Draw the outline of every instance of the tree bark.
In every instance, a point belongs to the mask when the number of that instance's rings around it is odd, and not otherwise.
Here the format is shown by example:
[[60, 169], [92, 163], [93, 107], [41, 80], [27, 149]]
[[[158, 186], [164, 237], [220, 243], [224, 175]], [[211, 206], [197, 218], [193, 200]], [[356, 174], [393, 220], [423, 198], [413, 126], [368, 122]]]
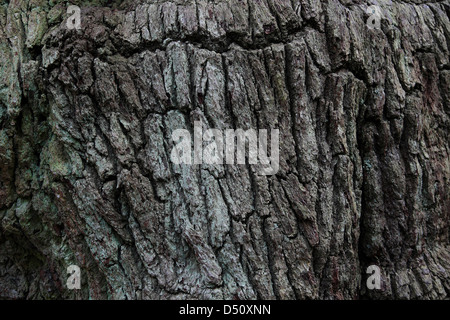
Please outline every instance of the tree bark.
[[[81, 29], [67, 29], [67, 5], [64, 1], [12, 0], [0, 4], [0, 298], [11, 299], [338, 299], [448, 299], [450, 294], [449, 216], [450, 212], [450, 74], [449, 55], [450, 32], [449, 1], [379, 1], [381, 27], [368, 26], [372, 14], [364, 0], [208, 0], [139, 1], [86, 3], [72, 1], [81, 7]], [[194, 121], [202, 121], [204, 129], [280, 129], [280, 168], [276, 175], [258, 175], [258, 165], [176, 165], [171, 161], [172, 133], [179, 128], [193, 131]], [[69, 290], [66, 285], [68, 265], [81, 267], [81, 290]], [[381, 289], [369, 290], [366, 284], [370, 264], [381, 269]]]

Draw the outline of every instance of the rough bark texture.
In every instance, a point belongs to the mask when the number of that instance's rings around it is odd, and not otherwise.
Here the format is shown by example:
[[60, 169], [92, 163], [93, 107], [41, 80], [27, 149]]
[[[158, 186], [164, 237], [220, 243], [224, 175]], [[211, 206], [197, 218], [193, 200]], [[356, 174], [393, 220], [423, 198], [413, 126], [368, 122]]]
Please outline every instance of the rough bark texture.
[[[450, 212], [450, 129], [449, 1], [377, 1], [383, 13], [381, 29], [367, 28], [367, 2], [356, 0], [213, 0], [131, 1], [118, 5], [72, 2], [82, 7], [82, 29], [66, 29], [66, 1], [12, 0], [0, 4], [0, 298], [182, 299], [186, 298], [267, 299], [449, 298], [450, 292], [449, 216]], [[194, 121], [201, 119], [205, 128], [280, 129], [280, 171], [274, 176], [259, 176], [255, 165], [211, 165], [175, 166], [170, 160], [172, 130], [184, 128], [192, 131]], [[382, 270], [382, 290], [366, 290], [366, 268], [375, 263]], [[66, 268], [74, 263], [82, 269], [82, 290], [66, 289]]]

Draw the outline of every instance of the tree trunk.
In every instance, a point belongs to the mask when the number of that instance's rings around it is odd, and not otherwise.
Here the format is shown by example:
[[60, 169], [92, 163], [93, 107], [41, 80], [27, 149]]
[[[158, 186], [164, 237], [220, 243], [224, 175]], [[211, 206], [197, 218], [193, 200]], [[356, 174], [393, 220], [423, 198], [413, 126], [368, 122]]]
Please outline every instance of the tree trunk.
[[[12, 0], [0, 4], [0, 298], [149, 299], [358, 299], [365, 298], [416, 299], [444, 299], [450, 296], [450, 259], [449, 226], [450, 204], [450, 29], [448, 1], [380, 1], [375, 9], [368, 10], [365, 0], [216, 0], [128, 1], [117, 4], [72, 2], [81, 8], [81, 28], [69, 29], [67, 7], [64, 1]], [[171, 156], [175, 143], [171, 133], [182, 128], [193, 133], [196, 120], [206, 129], [279, 130], [279, 171], [273, 175], [259, 175], [260, 164], [175, 164]], [[366, 269], [373, 264], [381, 269], [381, 289], [368, 290]], [[81, 268], [81, 290], [70, 290], [66, 284], [70, 264]]]

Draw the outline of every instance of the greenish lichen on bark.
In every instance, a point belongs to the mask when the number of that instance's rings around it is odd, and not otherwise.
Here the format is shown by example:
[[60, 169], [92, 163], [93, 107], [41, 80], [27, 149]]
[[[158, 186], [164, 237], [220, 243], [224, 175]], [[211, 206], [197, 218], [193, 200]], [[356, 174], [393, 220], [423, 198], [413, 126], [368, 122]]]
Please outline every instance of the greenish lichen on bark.
[[[450, 106], [449, 83], [450, 5], [448, 1], [379, 1], [381, 28], [368, 28], [367, 3], [356, 0], [236, 0], [224, 1], [188, 0], [71, 2], [81, 7], [81, 30], [68, 30], [66, 23], [68, 1], [0, 1], [0, 298], [9, 299], [175, 299], [195, 298], [214, 299], [361, 299], [449, 299], [450, 285], [449, 217], [450, 211]], [[260, 176], [252, 165], [212, 165], [178, 166], [171, 162], [172, 132], [177, 129], [192, 130], [196, 120], [201, 120], [205, 128], [280, 129], [280, 171], [274, 176]], [[382, 290], [366, 289], [366, 268], [374, 263], [382, 269]], [[82, 269], [82, 290], [68, 290], [66, 268], [74, 263]]]

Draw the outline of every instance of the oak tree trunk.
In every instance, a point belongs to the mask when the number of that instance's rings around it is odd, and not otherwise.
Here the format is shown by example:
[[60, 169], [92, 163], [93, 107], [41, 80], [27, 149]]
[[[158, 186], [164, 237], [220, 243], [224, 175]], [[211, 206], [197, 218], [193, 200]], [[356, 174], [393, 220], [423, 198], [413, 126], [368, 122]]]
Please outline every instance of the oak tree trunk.
[[[0, 298], [149, 299], [358, 299], [362, 298], [443, 299], [450, 296], [449, 216], [450, 212], [450, 42], [449, 1], [377, 1], [379, 12], [367, 10], [368, 4], [361, 0], [172, 0], [71, 2], [81, 8], [81, 29], [68, 29], [66, 1], [14, 0], [0, 3]], [[171, 135], [177, 129], [193, 130], [195, 120], [202, 122], [204, 129], [280, 129], [280, 169], [275, 175], [258, 175], [258, 165], [175, 165], [170, 156], [174, 144]], [[78, 265], [81, 269], [81, 290], [67, 289], [67, 266]], [[366, 269], [373, 264], [381, 269], [381, 289], [368, 290]]]

